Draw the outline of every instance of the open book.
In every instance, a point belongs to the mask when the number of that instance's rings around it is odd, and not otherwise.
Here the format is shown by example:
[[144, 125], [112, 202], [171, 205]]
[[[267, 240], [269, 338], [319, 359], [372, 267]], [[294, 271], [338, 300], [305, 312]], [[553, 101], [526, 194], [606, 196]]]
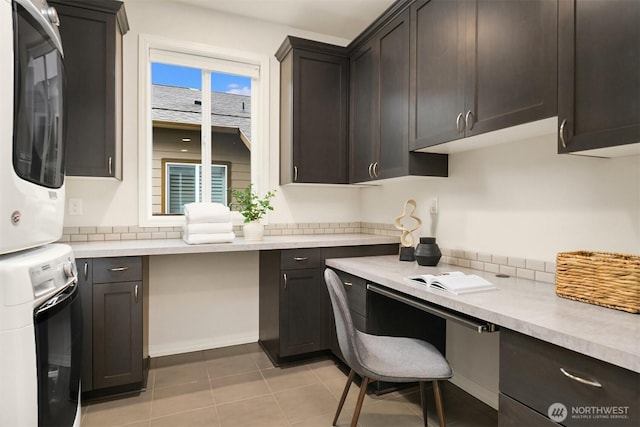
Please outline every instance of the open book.
[[494, 285], [482, 277], [475, 275], [466, 275], [460, 271], [455, 271], [436, 275], [431, 275], [427, 274], [421, 275], [409, 276], [408, 279], [428, 286], [429, 287], [441, 290], [458, 295], [470, 293], [497, 289]]

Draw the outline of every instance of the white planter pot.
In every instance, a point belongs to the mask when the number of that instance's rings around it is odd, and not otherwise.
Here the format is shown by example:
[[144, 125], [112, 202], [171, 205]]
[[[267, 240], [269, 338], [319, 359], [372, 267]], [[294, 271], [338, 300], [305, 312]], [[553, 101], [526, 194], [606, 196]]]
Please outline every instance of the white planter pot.
[[250, 222], [243, 225], [243, 229], [244, 239], [247, 241], [259, 241], [263, 239], [264, 233], [264, 225], [258, 222]]

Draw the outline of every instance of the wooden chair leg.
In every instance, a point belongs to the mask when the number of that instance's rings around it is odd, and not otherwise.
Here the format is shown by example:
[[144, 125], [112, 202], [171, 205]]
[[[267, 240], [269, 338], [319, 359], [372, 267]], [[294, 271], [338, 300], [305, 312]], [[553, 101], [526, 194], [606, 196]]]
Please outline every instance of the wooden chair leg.
[[369, 377], [363, 377], [362, 380], [358, 397], [351, 424], [351, 427], [356, 427], [358, 422], [359, 417], [363, 403], [366, 392], [367, 386], [370, 381]]
[[439, 381], [435, 380], [434, 379], [433, 384], [434, 392], [436, 408], [437, 413], [440, 427], [445, 427], [446, 425], [444, 410]]
[[332, 425], [336, 426], [339, 416], [344, 404], [350, 388], [351, 383], [352, 383], [355, 376], [355, 370], [351, 369], [349, 374], [337, 409]]
[[426, 427], [428, 427], [428, 420], [427, 399], [427, 395], [426, 391], [427, 383], [424, 381], [420, 381], [419, 384], [420, 395], [424, 425]]

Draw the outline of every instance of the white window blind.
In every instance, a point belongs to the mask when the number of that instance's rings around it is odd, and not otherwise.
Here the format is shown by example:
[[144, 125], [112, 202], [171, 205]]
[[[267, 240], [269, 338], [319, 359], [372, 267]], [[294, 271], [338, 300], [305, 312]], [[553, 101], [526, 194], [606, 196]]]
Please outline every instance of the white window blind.
[[[184, 214], [184, 204], [189, 203], [202, 201], [202, 175], [201, 165], [197, 164], [167, 163], [165, 172], [166, 180], [166, 190], [165, 213], [176, 214]], [[217, 203], [227, 205], [227, 197], [228, 185], [227, 187], [228, 171], [226, 165], [211, 165], [211, 201]]]

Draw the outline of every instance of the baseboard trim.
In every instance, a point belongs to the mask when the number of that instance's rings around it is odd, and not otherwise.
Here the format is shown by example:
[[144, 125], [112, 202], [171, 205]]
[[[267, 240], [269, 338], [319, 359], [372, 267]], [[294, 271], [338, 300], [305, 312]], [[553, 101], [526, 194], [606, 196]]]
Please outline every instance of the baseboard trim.
[[149, 354], [151, 358], [205, 350], [249, 343], [253, 343], [258, 341], [258, 334], [256, 333], [227, 336], [219, 338], [214, 338], [207, 340], [200, 340], [196, 342], [184, 342], [160, 345], [149, 345]]

